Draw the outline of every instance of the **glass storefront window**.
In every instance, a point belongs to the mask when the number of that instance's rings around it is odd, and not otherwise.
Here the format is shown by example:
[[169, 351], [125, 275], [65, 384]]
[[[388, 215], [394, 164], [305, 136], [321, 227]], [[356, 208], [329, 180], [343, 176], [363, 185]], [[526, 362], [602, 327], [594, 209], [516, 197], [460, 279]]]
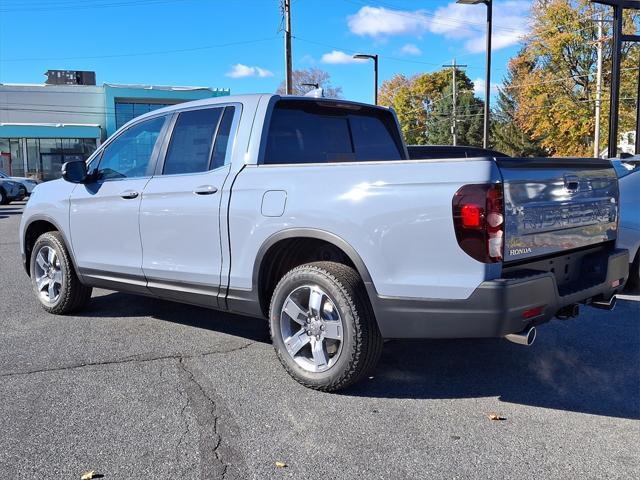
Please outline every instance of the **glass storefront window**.
[[[80, 160], [86, 160], [97, 148], [96, 139], [79, 139], [75, 138], [55, 139], [44, 139], [24, 138], [16, 139], [0, 138], [0, 170], [10, 175], [33, 178], [44, 181], [61, 178], [61, 165], [67, 161]], [[27, 155], [25, 171], [24, 146], [25, 142]]]
[[39, 139], [26, 139], [27, 145], [27, 169], [26, 176], [34, 178], [41, 179], [39, 172], [41, 171], [40, 164], [40, 160]]
[[24, 176], [23, 146], [23, 139], [0, 139], [0, 170], [12, 176]]
[[43, 181], [56, 179], [61, 177], [61, 168], [64, 163], [68, 161], [79, 160], [86, 160], [96, 149], [97, 145], [95, 139], [26, 139], [27, 143], [27, 176], [34, 177]]
[[149, 103], [127, 102], [115, 102], [116, 128], [119, 128], [132, 119], [143, 114], [171, 105], [170, 103]]

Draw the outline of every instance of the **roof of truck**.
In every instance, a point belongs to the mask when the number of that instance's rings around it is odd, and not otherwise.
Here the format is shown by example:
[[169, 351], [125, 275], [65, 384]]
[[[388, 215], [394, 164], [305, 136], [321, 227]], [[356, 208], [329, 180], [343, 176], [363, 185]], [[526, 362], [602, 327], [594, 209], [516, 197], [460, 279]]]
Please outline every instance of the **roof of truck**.
[[294, 100], [324, 102], [331, 102], [341, 104], [364, 106], [388, 110], [387, 107], [377, 106], [365, 103], [341, 99], [329, 98], [322, 98], [299, 96], [295, 96], [281, 95], [269, 93], [257, 93], [253, 94], [234, 95], [206, 98], [198, 100], [180, 103], [161, 108], [135, 118], [135, 121], [160, 114], [201, 106], [224, 104], [232, 103], [253, 104], [257, 103], [264, 97], [270, 99], [276, 97], [286, 100]]

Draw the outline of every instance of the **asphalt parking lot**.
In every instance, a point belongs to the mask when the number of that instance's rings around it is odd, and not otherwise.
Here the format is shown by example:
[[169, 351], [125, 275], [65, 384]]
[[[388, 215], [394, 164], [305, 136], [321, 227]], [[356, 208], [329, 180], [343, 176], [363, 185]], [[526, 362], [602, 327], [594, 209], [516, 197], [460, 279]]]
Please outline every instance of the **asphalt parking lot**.
[[[173, 303], [97, 290], [88, 309], [77, 316], [59, 317], [46, 314], [37, 304], [20, 261], [17, 234], [22, 204], [0, 206], [0, 479], [45, 478], [79, 478], [83, 471], [94, 470], [106, 479], [157, 478], [306, 478], [424, 479], [431, 478], [640, 478], [640, 296], [626, 295], [613, 313], [585, 308], [579, 320], [553, 322], [539, 329], [537, 342], [529, 349], [500, 340], [388, 342], [375, 375], [339, 395], [307, 390], [288, 377], [274, 356], [265, 322]], [[498, 413], [504, 420], [490, 421], [489, 413]]]

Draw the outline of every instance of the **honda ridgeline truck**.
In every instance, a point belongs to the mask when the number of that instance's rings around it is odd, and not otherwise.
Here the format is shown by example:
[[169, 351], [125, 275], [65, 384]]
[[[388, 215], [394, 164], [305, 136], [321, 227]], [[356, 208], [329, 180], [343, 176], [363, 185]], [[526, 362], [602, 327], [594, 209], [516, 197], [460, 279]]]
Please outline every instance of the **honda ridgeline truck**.
[[63, 178], [37, 186], [26, 206], [20, 227], [21, 252], [37, 298], [49, 313], [66, 314], [85, 306], [94, 287], [145, 295], [268, 319], [276, 354], [291, 376], [308, 387], [329, 391], [350, 385], [373, 369], [386, 338], [459, 338], [502, 337], [528, 345], [535, 339], [535, 327], [554, 318], [576, 317], [579, 303], [610, 309], [628, 274], [628, 251], [616, 249], [619, 186], [609, 160], [587, 159], [483, 158], [409, 160], [395, 115], [388, 109], [348, 101], [263, 94], [210, 99], [163, 108], [132, 120], [104, 143], [86, 162], [67, 162], [63, 167]]

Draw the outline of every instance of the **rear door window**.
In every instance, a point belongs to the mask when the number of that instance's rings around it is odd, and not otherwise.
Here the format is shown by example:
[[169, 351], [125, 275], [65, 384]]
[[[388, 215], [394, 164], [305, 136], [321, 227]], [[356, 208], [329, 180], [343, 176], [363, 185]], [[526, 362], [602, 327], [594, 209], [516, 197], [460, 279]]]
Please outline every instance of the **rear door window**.
[[231, 133], [231, 128], [235, 111], [234, 107], [229, 106], [225, 108], [216, 136], [211, 163], [211, 169], [216, 169], [228, 163], [228, 155], [227, 155]]
[[275, 105], [271, 118], [263, 164], [293, 164], [365, 161], [398, 160], [404, 159], [402, 144], [393, 115], [387, 111], [370, 107], [348, 104], [334, 104], [327, 102], [300, 101], [284, 100]]
[[172, 134], [163, 169], [163, 175], [205, 172], [210, 169], [210, 160], [212, 156], [212, 146], [215, 138], [215, 134], [221, 119], [224, 108], [218, 107], [180, 112], [176, 122]]

